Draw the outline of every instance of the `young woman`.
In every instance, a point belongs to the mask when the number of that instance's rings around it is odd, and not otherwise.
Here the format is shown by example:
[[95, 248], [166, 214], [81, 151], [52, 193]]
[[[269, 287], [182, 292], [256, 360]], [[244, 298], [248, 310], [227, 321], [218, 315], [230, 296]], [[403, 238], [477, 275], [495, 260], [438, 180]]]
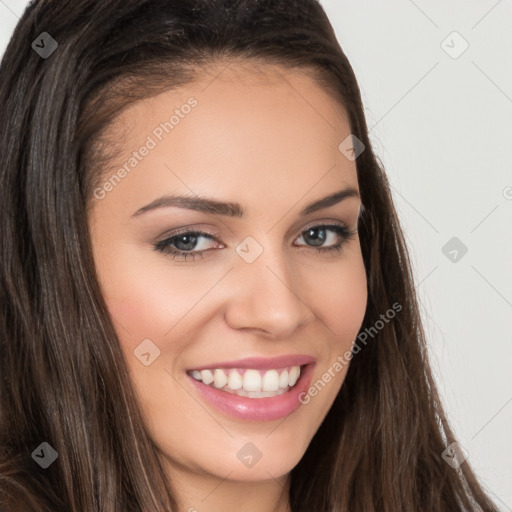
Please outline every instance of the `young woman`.
[[3, 511], [128, 512], [198, 511], [297, 512], [496, 511], [458, 448], [443, 411], [429, 365], [406, 247], [385, 175], [372, 151], [356, 78], [317, 0], [40, 0], [31, 3], [19, 23], [1, 64], [0, 181], [1, 275], [0, 300], [0, 503]]

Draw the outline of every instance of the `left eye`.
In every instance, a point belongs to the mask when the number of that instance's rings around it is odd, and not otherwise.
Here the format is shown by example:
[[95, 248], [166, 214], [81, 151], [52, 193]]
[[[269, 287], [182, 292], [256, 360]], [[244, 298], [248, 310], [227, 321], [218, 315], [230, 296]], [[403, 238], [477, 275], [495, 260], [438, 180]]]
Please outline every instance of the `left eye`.
[[[163, 253], [169, 254], [176, 258], [178, 257], [184, 260], [193, 259], [197, 256], [203, 258], [205, 253], [213, 247], [208, 247], [208, 241], [215, 243], [223, 247], [213, 235], [203, 232], [195, 231], [177, 234], [160, 241], [154, 245], [154, 249]], [[313, 226], [303, 231], [297, 241], [303, 241], [299, 245], [305, 244], [318, 252], [335, 251], [340, 251], [343, 244], [351, 238], [356, 235], [356, 231], [351, 231], [344, 225], [332, 224], [334, 225], [323, 225]]]
[[331, 226], [316, 226], [309, 228], [303, 232], [299, 238], [305, 241], [307, 240], [310, 245], [314, 247], [323, 246], [326, 241], [333, 243], [336, 243], [336, 237], [344, 234], [341, 231], [344, 229], [340, 226], [335, 225]]
[[[180, 257], [185, 260], [188, 258], [194, 259], [198, 255], [204, 258], [204, 253], [209, 249], [208, 245], [208, 241], [216, 242], [216, 238], [208, 233], [191, 231], [175, 235], [160, 241], [154, 245], [154, 249], [163, 253], [169, 254], [173, 256], [173, 258]], [[198, 241], [202, 239], [202, 243]]]

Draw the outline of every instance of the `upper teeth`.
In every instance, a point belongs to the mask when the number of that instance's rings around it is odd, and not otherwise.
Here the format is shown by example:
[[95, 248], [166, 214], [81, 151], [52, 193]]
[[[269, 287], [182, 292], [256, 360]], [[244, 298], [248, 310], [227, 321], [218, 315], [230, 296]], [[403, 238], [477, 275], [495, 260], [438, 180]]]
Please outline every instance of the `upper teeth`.
[[257, 392], [261, 391], [266, 392], [277, 391], [281, 388], [286, 389], [289, 387], [294, 386], [298, 379], [301, 371], [300, 366], [293, 366], [288, 368], [282, 369], [259, 370], [253, 369], [230, 369], [194, 370], [190, 373], [195, 379], [219, 389], [223, 388], [227, 385], [228, 388], [235, 391], [243, 389], [248, 392]]

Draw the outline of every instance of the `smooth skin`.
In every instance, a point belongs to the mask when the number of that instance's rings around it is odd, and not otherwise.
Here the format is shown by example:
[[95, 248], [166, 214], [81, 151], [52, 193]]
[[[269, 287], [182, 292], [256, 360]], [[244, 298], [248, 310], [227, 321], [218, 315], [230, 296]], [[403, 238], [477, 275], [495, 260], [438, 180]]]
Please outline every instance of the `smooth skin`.
[[[282, 420], [249, 421], [228, 416], [204, 401], [192, 384], [185, 370], [226, 360], [308, 353], [316, 359], [313, 383], [331, 368], [338, 357], [351, 349], [363, 321], [367, 300], [366, 278], [358, 234], [345, 240], [332, 229], [308, 231], [310, 227], [338, 223], [356, 232], [361, 203], [359, 196], [345, 198], [336, 204], [301, 217], [299, 212], [309, 204], [350, 186], [359, 192], [355, 162], [346, 158], [337, 147], [351, 133], [346, 111], [307, 74], [265, 64], [256, 74], [254, 65], [231, 63], [202, 71], [195, 83], [131, 105], [112, 125], [108, 135], [122, 142], [122, 151], [105, 174], [105, 182], [151, 136], [159, 143], [101, 199], [92, 198], [89, 220], [95, 261], [101, 285], [151, 435], [159, 449], [177, 495], [180, 511], [218, 512], [235, 509], [240, 512], [284, 512], [289, 510], [289, 473], [300, 460], [342, 386], [349, 365], [345, 365], [315, 397]], [[244, 210], [243, 217], [217, 215], [175, 206], [154, 208], [134, 216], [136, 212], [162, 196], [173, 194], [206, 197], [217, 201], [239, 203]], [[217, 239], [197, 237], [197, 243], [169, 242], [175, 250], [204, 251], [203, 257], [176, 257], [154, 249], [158, 242], [184, 231], [204, 231]], [[153, 131], [192, 96], [198, 104], [159, 142]], [[250, 235], [264, 251], [253, 263], [247, 263], [234, 249]], [[133, 353], [144, 339], [151, 339], [161, 354], [147, 367]], [[236, 454], [249, 441], [263, 454], [254, 467], [246, 467]], [[317, 251], [341, 243], [341, 251]]]

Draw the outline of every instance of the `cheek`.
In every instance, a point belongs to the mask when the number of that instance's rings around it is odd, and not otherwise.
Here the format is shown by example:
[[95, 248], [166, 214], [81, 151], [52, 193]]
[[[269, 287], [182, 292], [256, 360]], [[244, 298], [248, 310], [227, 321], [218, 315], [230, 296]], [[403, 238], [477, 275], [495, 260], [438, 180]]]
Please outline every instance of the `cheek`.
[[145, 338], [160, 339], [163, 333], [172, 327], [173, 319], [170, 314], [176, 304], [176, 294], [170, 294], [161, 281], [149, 281], [143, 273], [132, 272], [111, 277], [111, 287], [104, 291], [109, 311], [118, 332], [124, 343], [129, 340], [134, 343]]
[[109, 311], [123, 342], [139, 343], [144, 337], [162, 341], [173, 327], [193, 306], [215, 280], [216, 276], [205, 276], [206, 282], [184, 269], [180, 272], [170, 272], [166, 260], [158, 261], [152, 257], [135, 264], [133, 255], [127, 251], [126, 255], [119, 254], [108, 266], [108, 271], [104, 270], [100, 279]]
[[318, 268], [313, 276], [308, 277], [311, 303], [315, 305], [315, 313], [334, 337], [335, 343], [344, 345], [349, 344], [355, 339], [360, 328], [365, 314], [367, 303], [367, 283], [365, 269], [360, 252], [354, 251], [353, 257], [348, 258], [342, 262], [323, 266]]

